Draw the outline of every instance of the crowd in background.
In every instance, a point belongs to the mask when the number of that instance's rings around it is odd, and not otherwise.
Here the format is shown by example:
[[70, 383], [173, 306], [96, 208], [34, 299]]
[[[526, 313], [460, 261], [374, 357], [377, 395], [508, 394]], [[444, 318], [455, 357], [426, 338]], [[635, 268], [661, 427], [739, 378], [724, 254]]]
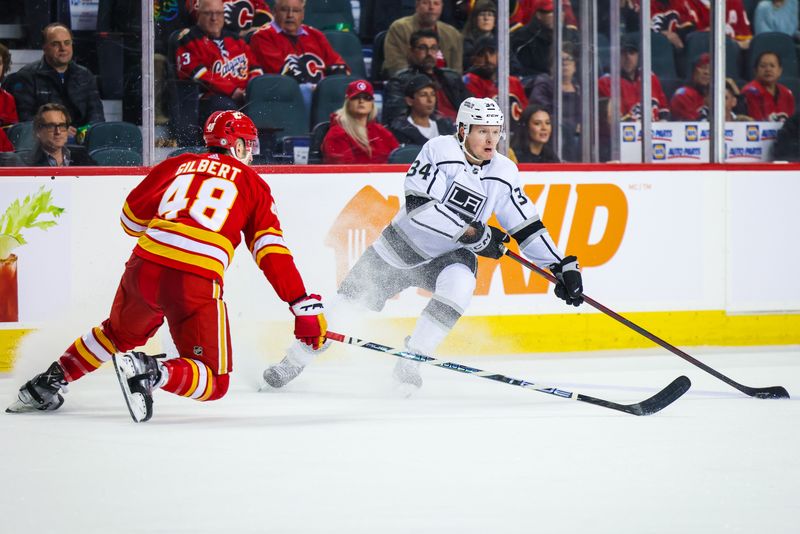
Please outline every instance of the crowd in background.
[[[279, 161], [281, 151], [307, 137], [311, 163], [385, 163], [405, 147], [419, 147], [434, 136], [453, 133], [457, 108], [467, 96], [497, 98], [497, 4], [492, 0], [309, 1], [295, 0], [155, 0], [155, 124], [164, 130], [158, 141], [164, 146], [199, 146], [200, 128], [210, 114], [221, 109], [240, 109], [253, 116], [262, 133], [263, 162]], [[27, 34], [0, 44], [0, 148], [4, 164], [53, 165], [107, 164], [120, 147], [94, 147], [100, 135], [93, 126], [105, 122], [103, 100], [122, 100], [121, 119], [141, 126], [141, 3], [130, 0], [99, 0], [95, 31], [72, 28], [65, 2], [54, 0], [46, 14], [26, 12], [31, 3], [18, 3], [0, 23], [22, 22]], [[582, 105], [579, 3], [562, 0], [564, 47], [554, 50], [554, 0], [515, 0], [510, 15], [509, 156], [521, 163], [559, 162], [552, 145], [554, 128], [560, 128], [563, 161], [582, 161], [581, 130]], [[785, 122], [775, 146], [775, 159], [800, 160], [799, 119], [798, 0], [726, 0], [727, 46], [725, 120]], [[652, 103], [641, 104], [640, 0], [622, 0], [620, 58], [620, 120], [637, 122], [648, 107], [654, 121], [707, 121], [711, 73], [708, 49], [709, 7], [705, 0], [651, 0], [653, 41]], [[300, 126], [271, 128], [270, 120], [279, 121], [280, 110], [259, 107], [266, 90], [255, 82], [266, 74], [292, 81], [298, 104], [288, 110]], [[610, 109], [611, 77], [608, 68], [608, 1], [598, 0], [601, 65], [598, 84], [601, 111]], [[42, 48], [42, 57], [9, 74], [16, 48]], [[555, 62], [561, 63], [562, 124], [554, 124]], [[341, 33], [355, 35], [358, 22], [356, 55], [349, 53]], [[327, 19], [319, 15], [319, 5], [342, 7]], [[372, 66], [369, 77], [360, 60], [366, 51]], [[273, 92], [287, 84], [269, 85]], [[321, 27], [305, 23], [313, 18]]]

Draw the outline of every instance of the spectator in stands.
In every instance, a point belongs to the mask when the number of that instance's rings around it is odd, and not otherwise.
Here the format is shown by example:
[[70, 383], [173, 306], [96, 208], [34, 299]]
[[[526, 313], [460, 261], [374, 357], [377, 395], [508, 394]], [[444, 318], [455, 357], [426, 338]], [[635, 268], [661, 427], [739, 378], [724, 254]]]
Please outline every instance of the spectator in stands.
[[36, 145], [27, 161], [27, 165], [43, 167], [78, 166], [91, 166], [97, 164], [82, 150], [70, 151], [66, 146], [68, 139], [68, 131], [70, 127], [70, 116], [66, 107], [57, 103], [49, 103], [41, 106], [38, 110], [33, 120], [34, 131], [36, 139]]
[[42, 32], [44, 40], [42, 60], [27, 65], [9, 78], [8, 87], [16, 102], [18, 115], [21, 121], [33, 120], [41, 106], [48, 103], [62, 104], [68, 111], [73, 120], [69, 128], [69, 137], [73, 139], [77, 132], [76, 126], [83, 127], [95, 123], [105, 121], [104, 113], [94, 76], [89, 70], [73, 61], [73, 38], [70, 29], [61, 23], [53, 23], [45, 27]]
[[[651, 27], [652, 31], [663, 34], [677, 50], [683, 49], [686, 37], [690, 32], [695, 30], [694, 18], [693, 18], [686, 2], [677, 2], [674, 0], [651, 0]], [[635, 8], [638, 12], [639, 5], [638, 0], [635, 2]]]
[[[511, 72], [520, 76], [530, 76], [548, 73], [553, 57], [552, 53], [554, 23], [553, 0], [537, 0], [533, 5], [535, 9], [534, 13], [527, 25], [513, 32], [510, 39], [511, 59]], [[568, 28], [564, 36], [565, 42], [576, 41], [576, 33]]]
[[[7, 137], [5, 129], [18, 122], [16, 106], [13, 96], [0, 87], [0, 152], [10, 152], [15, 150]], [[0, 44], [0, 84], [4, 80], [5, 74], [11, 66], [11, 55], [6, 45]]]
[[755, 34], [767, 32], [777, 32], [784, 33], [800, 41], [800, 33], [798, 33], [798, 0], [762, 0], [757, 6], [754, 13], [754, 26]]
[[552, 132], [552, 127], [550, 115], [547, 111], [537, 105], [530, 105], [522, 112], [521, 125], [512, 140], [509, 152], [509, 158], [518, 163], [560, 163], [559, 159], [549, 144]]
[[292, 77], [300, 83], [318, 84], [326, 75], [339, 74], [346, 74], [350, 71], [344, 60], [332, 47], [322, 32], [303, 23], [305, 4], [304, 0], [277, 0], [275, 4], [275, 20], [270, 24], [253, 35], [250, 43], [257, 61], [266, 73], [276, 73]]
[[391, 124], [395, 118], [404, 114], [406, 109], [405, 96], [405, 87], [410, 79], [419, 74], [425, 74], [436, 83], [437, 109], [440, 114], [454, 122], [456, 118], [457, 110], [463, 100], [471, 95], [465, 86], [460, 74], [452, 69], [444, 69], [436, 66], [436, 56], [439, 49], [439, 36], [431, 30], [420, 30], [411, 34], [406, 50], [410, 66], [395, 74], [387, 83], [384, 89], [384, 103], [382, 113], [382, 120], [384, 124]]
[[323, 164], [354, 164], [387, 163], [389, 154], [400, 145], [392, 134], [375, 120], [374, 91], [372, 86], [367, 80], [357, 80], [350, 83], [346, 88], [344, 106], [331, 114], [330, 127], [322, 143]]
[[[497, 46], [496, 39], [492, 36], [483, 36], [476, 42], [471, 60], [471, 66], [465, 75], [464, 80], [467, 89], [474, 97], [496, 99], [498, 95], [497, 78], [498, 62]], [[528, 99], [523, 86], [519, 78], [515, 76], [509, 76], [509, 101], [511, 120], [508, 124], [509, 129], [515, 129], [519, 122], [522, 112], [528, 105]]]
[[[640, 101], [641, 89], [641, 71], [639, 67], [639, 45], [637, 39], [629, 35], [622, 37], [621, 50], [621, 100], [620, 105], [621, 121], [637, 121], [641, 118], [642, 106]], [[669, 120], [669, 111], [666, 98], [658, 78], [655, 74], [651, 73], [651, 101], [653, 120]], [[608, 98], [611, 94], [611, 77], [608, 73], [599, 79], [598, 86], [598, 96]]]
[[413, 144], [423, 146], [428, 140], [441, 135], [447, 135], [455, 133], [455, 128], [452, 122], [436, 113], [436, 91], [435, 84], [427, 75], [419, 74], [409, 80], [405, 88], [405, 100], [407, 107], [407, 114], [394, 119], [389, 128], [400, 144]]
[[[509, 20], [512, 32], [517, 30], [528, 24], [541, 4], [541, 0], [518, 0], [512, 10]], [[577, 21], [570, 0], [562, 0], [562, 6], [565, 26], [569, 29], [577, 29]]]
[[739, 105], [740, 92], [735, 82], [731, 79], [727, 77], [726, 81], [725, 92], [725, 122], [752, 122], [753, 118], [744, 114], [735, 112]]
[[180, 35], [176, 58], [179, 79], [192, 79], [202, 86], [199, 115], [201, 126], [214, 111], [240, 108], [243, 104], [248, 81], [254, 77], [260, 75], [264, 72], [258, 67], [247, 43], [236, 34], [224, 29], [224, 10], [222, 0], [200, 0], [198, 6], [198, 21], [197, 25], [187, 29]]
[[[566, 42], [561, 52], [562, 72], [562, 106], [561, 110], [562, 156], [565, 161], [581, 161], [580, 129], [582, 108], [580, 86], [576, 83], [577, 61], [577, 50], [573, 43]], [[552, 116], [554, 112], [554, 86], [553, 75], [555, 71], [555, 61], [551, 69], [551, 74], [543, 74], [536, 77], [530, 93], [530, 103], [541, 107]]]
[[676, 121], [699, 121], [708, 119], [709, 111], [709, 91], [711, 79], [710, 57], [709, 53], [703, 53], [696, 60], [693, 66], [690, 83], [684, 85], [677, 89], [670, 102], [671, 118]]
[[385, 38], [384, 47], [384, 69], [388, 77], [392, 76], [411, 65], [407, 52], [408, 43], [411, 35], [419, 30], [429, 30], [438, 35], [438, 48], [435, 52], [436, 67], [447, 67], [461, 73], [463, 61], [463, 41], [462, 36], [456, 28], [439, 20], [442, 13], [443, 0], [416, 0], [415, 7], [415, 14], [401, 18], [392, 23]]
[[778, 161], [783, 161], [800, 162], [800, 113], [796, 113], [786, 120], [778, 132], [775, 144], [773, 146], [773, 160]]
[[792, 92], [778, 81], [782, 73], [782, 65], [780, 57], [774, 52], [767, 51], [760, 54], [756, 62], [756, 78], [742, 88], [747, 106], [747, 114], [757, 121], [767, 121], [782, 122], [795, 113], [795, 104]]
[[471, 65], [471, 59], [474, 54], [475, 43], [482, 37], [492, 37], [497, 38], [497, 8], [494, 0], [477, 0], [462, 31], [463, 37], [463, 69], [466, 71]]
[[[274, 19], [267, 3], [263, 0], [223, 0], [224, 13], [224, 25], [225, 29], [238, 35], [242, 38], [269, 24]], [[186, 5], [186, 9], [194, 22], [198, 22], [199, 0], [184, 0]]]

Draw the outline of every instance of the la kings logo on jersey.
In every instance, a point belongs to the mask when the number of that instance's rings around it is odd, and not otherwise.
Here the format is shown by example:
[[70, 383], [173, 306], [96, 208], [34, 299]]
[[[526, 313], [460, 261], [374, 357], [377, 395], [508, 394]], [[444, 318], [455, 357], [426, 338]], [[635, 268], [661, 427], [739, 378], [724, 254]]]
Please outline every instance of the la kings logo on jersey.
[[465, 221], [472, 222], [478, 218], [486, 202], [486, 196], [472, 190], [457, 182], [453, 182], [445, 195], [444, 203], [451, 209], [458, 213]]

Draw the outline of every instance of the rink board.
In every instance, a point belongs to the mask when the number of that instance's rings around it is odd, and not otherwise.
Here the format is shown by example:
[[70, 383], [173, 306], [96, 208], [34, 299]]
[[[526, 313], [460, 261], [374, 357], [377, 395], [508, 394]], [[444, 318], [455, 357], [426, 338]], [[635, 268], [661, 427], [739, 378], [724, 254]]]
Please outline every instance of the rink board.
[[[574, 166], [522, 173], [522, 185], [560, 248], [580, 257], [587, 294], [677, 345], [755, 345], [800, 343], [800, 290], [794, 266], [800, 264], [800, 213], [795, 206], [800, 194], [800, 168], [793, 166], [714, 166], [658, 169], [629, 166], [585, 168]], [[9, 367], [22, 334], [79, 315], [87, 329], [104, 319], [134, 241], [120, 229], [119, 215], [123, 200], [147, 170], [94, 169], [86, 175], [35, 175], [30, 168], [0, 175], [0, 211], [44, 186], [65, 211], [53, 229], [24, 231], [27, 244], [15, 249], [19, 320], [0, 322], [0, 371]], [[345, 273], [403, 203], [404, 167], [393, 165], [367, 171], [326, 167], [261, 168], [272, 189], [287, 242], [309, 289], [330, 297]], [[507, 258], [499, 262], [480, 258], [476, 293], [467, 313], [443, 347], [443, 353], [464, 352], [479, 354], [645, 347], [652, 343], [589, 307], [568, 310], [543, 280]], [[241, 244], [226, 277], [225, 295], [234, 330], [286, 338], [291, 318]], [[429, 296], [409, 289], [391, 301], [369, 327], [354, 328], [353, 335], [384, 335], [372, 326], [381, 325], [394, 333], [383, 338], [395, 342], [408, 332]]]

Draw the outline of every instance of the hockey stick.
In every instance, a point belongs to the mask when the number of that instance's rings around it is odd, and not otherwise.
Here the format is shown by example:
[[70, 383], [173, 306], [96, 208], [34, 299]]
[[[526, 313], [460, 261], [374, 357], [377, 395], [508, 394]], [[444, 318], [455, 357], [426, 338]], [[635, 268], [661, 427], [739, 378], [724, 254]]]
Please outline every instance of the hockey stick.
[[686, 376], [680, 376], [663, 389], [648, 399], [634, 404], [624, 405], [578, 393], [569, 392], [552, 386], [539, 385], [524, 380], [513, 378], [500, 374], [482, 370], [457, 363], [440, 360], [433, 357], [397, 349], [377, 343], [343, 335], [329, 330], [326, 335], [327, 339], [334, 340], [345, 344], [354, 345], [372, 350], [389, 354], [405, 359], [419, 362], [491, 380], [564, 398], [588, 403], [638, 416], [644, 416], [653, 414], [661, 410], [676, 400], [686, 392], [692, 384]]
[[[739, 383], [726, 376], [636, 324], [584, 294], [584, 301], [593, 307], [671, 352], [705, 371], [736, 389], [752, 397], [767, 399], [773, 399], [790, 398], [787, 390], [781, 386], [776, 386], [757, 388], [747, 386]], [[555, 284], [557, 281], [555, 276], [510, 250], [506, 249], [506, 255]]]

